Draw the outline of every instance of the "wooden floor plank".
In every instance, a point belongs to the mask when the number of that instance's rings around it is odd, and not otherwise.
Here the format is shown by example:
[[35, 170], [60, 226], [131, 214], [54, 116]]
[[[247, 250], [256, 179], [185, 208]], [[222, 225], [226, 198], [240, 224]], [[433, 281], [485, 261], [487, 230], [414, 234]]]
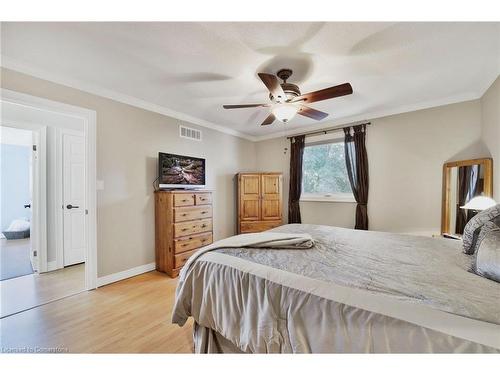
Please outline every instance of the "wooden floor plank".
[[181, 328], [170, 323], [177, 281], [157, 272], [153, 271], [88, 292], [84, 292], [25, 312], [1, 319], [0, 324], [2, 350], [27, 347], [34, 348], [59, 348], [72, 353], [192, 353], [191, 321]]
[[54, 271], [40, 274], [36, 273], [11, 279], [0, 281], [0, 317], [4, 317], [13, 313], [15, 313], [80, 292], [85, 290], [85, 264], [79, 264]]

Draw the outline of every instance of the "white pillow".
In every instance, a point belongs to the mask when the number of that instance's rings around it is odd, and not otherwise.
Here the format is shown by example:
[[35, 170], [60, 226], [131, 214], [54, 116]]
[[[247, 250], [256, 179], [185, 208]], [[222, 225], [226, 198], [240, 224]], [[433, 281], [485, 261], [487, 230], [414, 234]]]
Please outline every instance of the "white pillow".
[[474, 269], [475, 273], [479, 275], [495, 281], [500, 282], [500, 228], [497, 227], [494, 229], [487, 230], [487, 232], [482, 240], [476, 253]]
[[23, 220], [22, 220], [17, 219], [12, 221], [7, 230], [7, 231], [14, 232], [18, 232], [25, 231], [29, 229], [30, 229], [30, 222]]

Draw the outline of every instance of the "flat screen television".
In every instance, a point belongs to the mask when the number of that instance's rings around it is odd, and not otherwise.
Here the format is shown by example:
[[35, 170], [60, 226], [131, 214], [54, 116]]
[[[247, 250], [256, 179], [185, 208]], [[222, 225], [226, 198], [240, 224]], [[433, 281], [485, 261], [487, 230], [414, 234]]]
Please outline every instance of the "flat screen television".
[[205, 159], [201, 158], [164, 153], [160, 152], [158, 161], [159, 169], [159, 189], [169, 189], [176, 188], [193, 189], [205, 187]]

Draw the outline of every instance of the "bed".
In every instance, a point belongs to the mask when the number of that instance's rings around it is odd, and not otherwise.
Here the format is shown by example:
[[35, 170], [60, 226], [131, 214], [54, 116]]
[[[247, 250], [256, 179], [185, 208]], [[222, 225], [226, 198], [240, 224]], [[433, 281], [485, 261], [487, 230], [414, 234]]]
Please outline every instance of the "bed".
[[183, 326], [190, 316], [194, 319], [193, 340], [196, 353], [485, 353], [500, 353], [500, 284], [470, 272], [472, 258], [461, 251], [461, 241], [313, 225], [292, 224], [274, 228], [271, 232], [311, 234], [316, 246], [306, 250], [239, 248], [220, 248], [200, 254], [181, 272], [172, 319], [173, 323]]

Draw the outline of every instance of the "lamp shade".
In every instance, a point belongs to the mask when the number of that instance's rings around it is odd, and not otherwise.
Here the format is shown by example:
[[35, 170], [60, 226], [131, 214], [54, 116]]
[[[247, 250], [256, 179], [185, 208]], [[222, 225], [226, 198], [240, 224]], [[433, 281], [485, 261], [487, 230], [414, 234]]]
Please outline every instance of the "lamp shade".
[[284, 123], [289, 121], [291, 119], [296, 115], [298, 109], [295, 105], [291, 104], [277, 104], [272, 108], [272, 112], [278, 120]]
[[487, 209], [496, 205], [497, 203], [492, 198], [481, 196], [477, 196], [479, 197], [475, 197], [468, 202], [463, 206], [459, 208], [479, 211]]

